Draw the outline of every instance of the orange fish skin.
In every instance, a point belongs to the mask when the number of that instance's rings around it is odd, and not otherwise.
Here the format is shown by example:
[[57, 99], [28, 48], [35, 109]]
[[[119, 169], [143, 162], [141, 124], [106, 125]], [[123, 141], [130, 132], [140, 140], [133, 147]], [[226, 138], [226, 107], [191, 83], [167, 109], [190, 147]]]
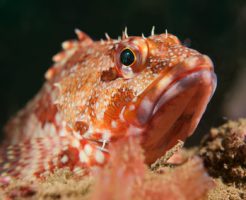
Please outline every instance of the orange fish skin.
[[3, 180], [8, 180], [12, 177], [39, 177], [46, 173], [52, 172], [58, 168], [68, 167], [75, 173], [81, 173], [82, 169], [104, 165], [110, 155], [107, 148], [109, 143], [123, 137], [134, 136], [142, 137], [142, 145], [145, 150], [146, 163], [152, 163], [180, 140], [184, 140], [193, 133], [216, 87], [216, 77], [211, 60], [206, 56], [196, 51], [183, 46], [176, 36], [166, 33], [158, 35], [153, 34], [147, 38], [134, 36], [129, 37], [125, 32], [121, 39], [115, 40], [107, 36], [107, 40], [94, 41], [82, 31], [76, 30], [79, 39], [67, 41], [62, 44], [63, 50], [53, 57], [54, 64], [45, 74], [46, 81], [36, 96], [8, 122], [5, 128], [5, 139], [0, 148], [0, 173]]

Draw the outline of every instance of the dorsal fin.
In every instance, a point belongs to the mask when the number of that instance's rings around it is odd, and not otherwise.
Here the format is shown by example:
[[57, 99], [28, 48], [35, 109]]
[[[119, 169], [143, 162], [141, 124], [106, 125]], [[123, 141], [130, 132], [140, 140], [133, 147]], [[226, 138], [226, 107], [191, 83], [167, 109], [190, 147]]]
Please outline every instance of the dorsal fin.
[[87, 34], [82, 31], [78, 29], [75, 29], [75, 32], [80, 42], [87, 43], [88, 46], [90, 44], [93, 43], [93, 41]]
[[71, 54], [73, 54], [74, 50], [79, 47], [86, 47], [92, 44], [93, 42], [93, 40], [85, 33], [78, 29], [75, 29], [75, 32], [78, 38], [78, 40], [73, 39], [71, 40], [67, 40], [62, 43], [62, 49], [65, 51], [62, 51], [53, 56], [53, 58], [52, 58], [54, 62], [59, 62], [63, 60], [65, 60], [70, 57]]

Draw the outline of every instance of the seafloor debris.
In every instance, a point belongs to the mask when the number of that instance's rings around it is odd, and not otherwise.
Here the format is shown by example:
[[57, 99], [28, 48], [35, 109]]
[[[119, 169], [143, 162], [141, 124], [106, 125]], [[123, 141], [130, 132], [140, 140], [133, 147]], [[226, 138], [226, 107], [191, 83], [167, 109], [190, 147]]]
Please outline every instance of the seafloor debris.
[[214, 179], [216, 186], [214, 189], [210, 190], [210, 191], [208, 195], [208, 200], [245, 200], [246, 198], [246, 191], [242, 189], [236, 188], [236, 187], [232, 185], [230, 186], [225, 184], [222, 180], [218, 178], [219, 179]]
[[177, 164], [184, 163], [185, 161], [185, 156], [182, 155], [182, 148], [184, 144], [184, 142], [182, 141], [178, 141], [178, 143], [172, 148], [165, 153], [165, 155], [155, 161], [150, 167], [152, 171], [156, 171], [165, 166], [168, 166], [172, 164]]
[[230, 121], [223, 125], [217, 128], [212, 128], [207, 136], [203, 140], [200, 147], [199, 152], [210, 175], [214, 178], [216, 185], [215, 189], [210, 191], [208, 197], [209, 200], [225, 199], [236, 200], [246, 200], [246, 119], [240, 119], [237, 121]]
[[201, 144], [199, 152], [200, 156], [202, 157], [210, 175], [214, 177], [221, 177], [224, 182], [231, 183], [241, 186], [246, 188], [246, 119], [241, 119], [237, 121], [230, 121], [223, 125], [218, 128], [212, 128], [209, 133], [204, 139]]

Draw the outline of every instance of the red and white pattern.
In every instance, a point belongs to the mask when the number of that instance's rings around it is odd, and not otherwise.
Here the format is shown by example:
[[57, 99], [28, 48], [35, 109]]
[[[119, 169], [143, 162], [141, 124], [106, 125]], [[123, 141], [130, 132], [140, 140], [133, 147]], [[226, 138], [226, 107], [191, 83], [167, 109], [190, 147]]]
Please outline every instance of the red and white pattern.
[[[9, 121], [5, 128], [5, 139], [0, 149], [0, 171], [2, 179], [30, 177], [39, 177], [43, 174], [51, 172], [58, 168], [66, 167], [78, 174], [82, 169], [97, 165], [102, 166], [109, 158], [108, 143], [123, 137], [142, 135], [142, 145], [145, 150], [146, 162], [150, 163], [163, 154], [179, 140], [183, 140], [192, 134], [197, 125], [216, 86], [216, 77], [213, 71], [213, 65], [209, 58], [196, 51], [183, 46], [175, 36], [166, 33], [158, 35], [153, 34], [149, 37], [128, 37], [127, 33], [123, 33], [122, 39], [114, 40], [107, 35], [107, 40], [94, 41], [83, 32], [76, 30], [79, 39], [67, 41], [62, 44], [63, 51], [53, 57], [54, 65], [45, 73], [46, 81], [37, 95], [13, 118]], [[124, 48], [131, 49], [135, 56], [135, 64], [128, 66], [123, 66], [118, 59]]]

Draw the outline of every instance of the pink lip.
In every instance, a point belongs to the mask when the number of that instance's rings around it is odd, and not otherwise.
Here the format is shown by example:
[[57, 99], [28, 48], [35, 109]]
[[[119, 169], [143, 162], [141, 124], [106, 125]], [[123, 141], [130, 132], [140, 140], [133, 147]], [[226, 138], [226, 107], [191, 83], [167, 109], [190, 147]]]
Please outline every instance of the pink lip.
[[[211, 84], [213, 88], [211, 94], [210, 93], [210, 98], [211, 98], [215, 90], [216, 84], [216, 76], [213, 71], [212, 73], [210, 70], [208, 70], [204, 69], [206, 70], [202, 70], [195, 72], [193, 72], [189, 74], [185, 77], [176, 82], [170, 86], [168, 90], [163, 94], [157, 102], [152, 113], [152, 117], [170, 100], [174, 98], [186, 90], [193, 87], [192, 86], [193, 84], [206, 84], [210, 85]], [[201, 83], [202, 82], [206, 81], [205, 82], [207, 81], [207, 83]], [[199, 82], [200, 79], [200, 83]]]
[[144, 127], [143, 138], [142, 144], [146, 153], [146, 162], [151, 163], [157, 158], [164, 154], [166, 150], [167, 150], [177, 143], [178, 140], [183, 140], [192, 134], [201, 118], [201, 117], [205, 110], [207, 105], [213, 94], [216, 87], [216, 76], [213, 70], [213, 65], [210, 59], [205, 56], [199, 56], [195, 58], [197, 59], [189, 58], [171, 71], [169, 78], [164, 74], [142, 97], [137, 106], [134, 124], [140, 127]]

